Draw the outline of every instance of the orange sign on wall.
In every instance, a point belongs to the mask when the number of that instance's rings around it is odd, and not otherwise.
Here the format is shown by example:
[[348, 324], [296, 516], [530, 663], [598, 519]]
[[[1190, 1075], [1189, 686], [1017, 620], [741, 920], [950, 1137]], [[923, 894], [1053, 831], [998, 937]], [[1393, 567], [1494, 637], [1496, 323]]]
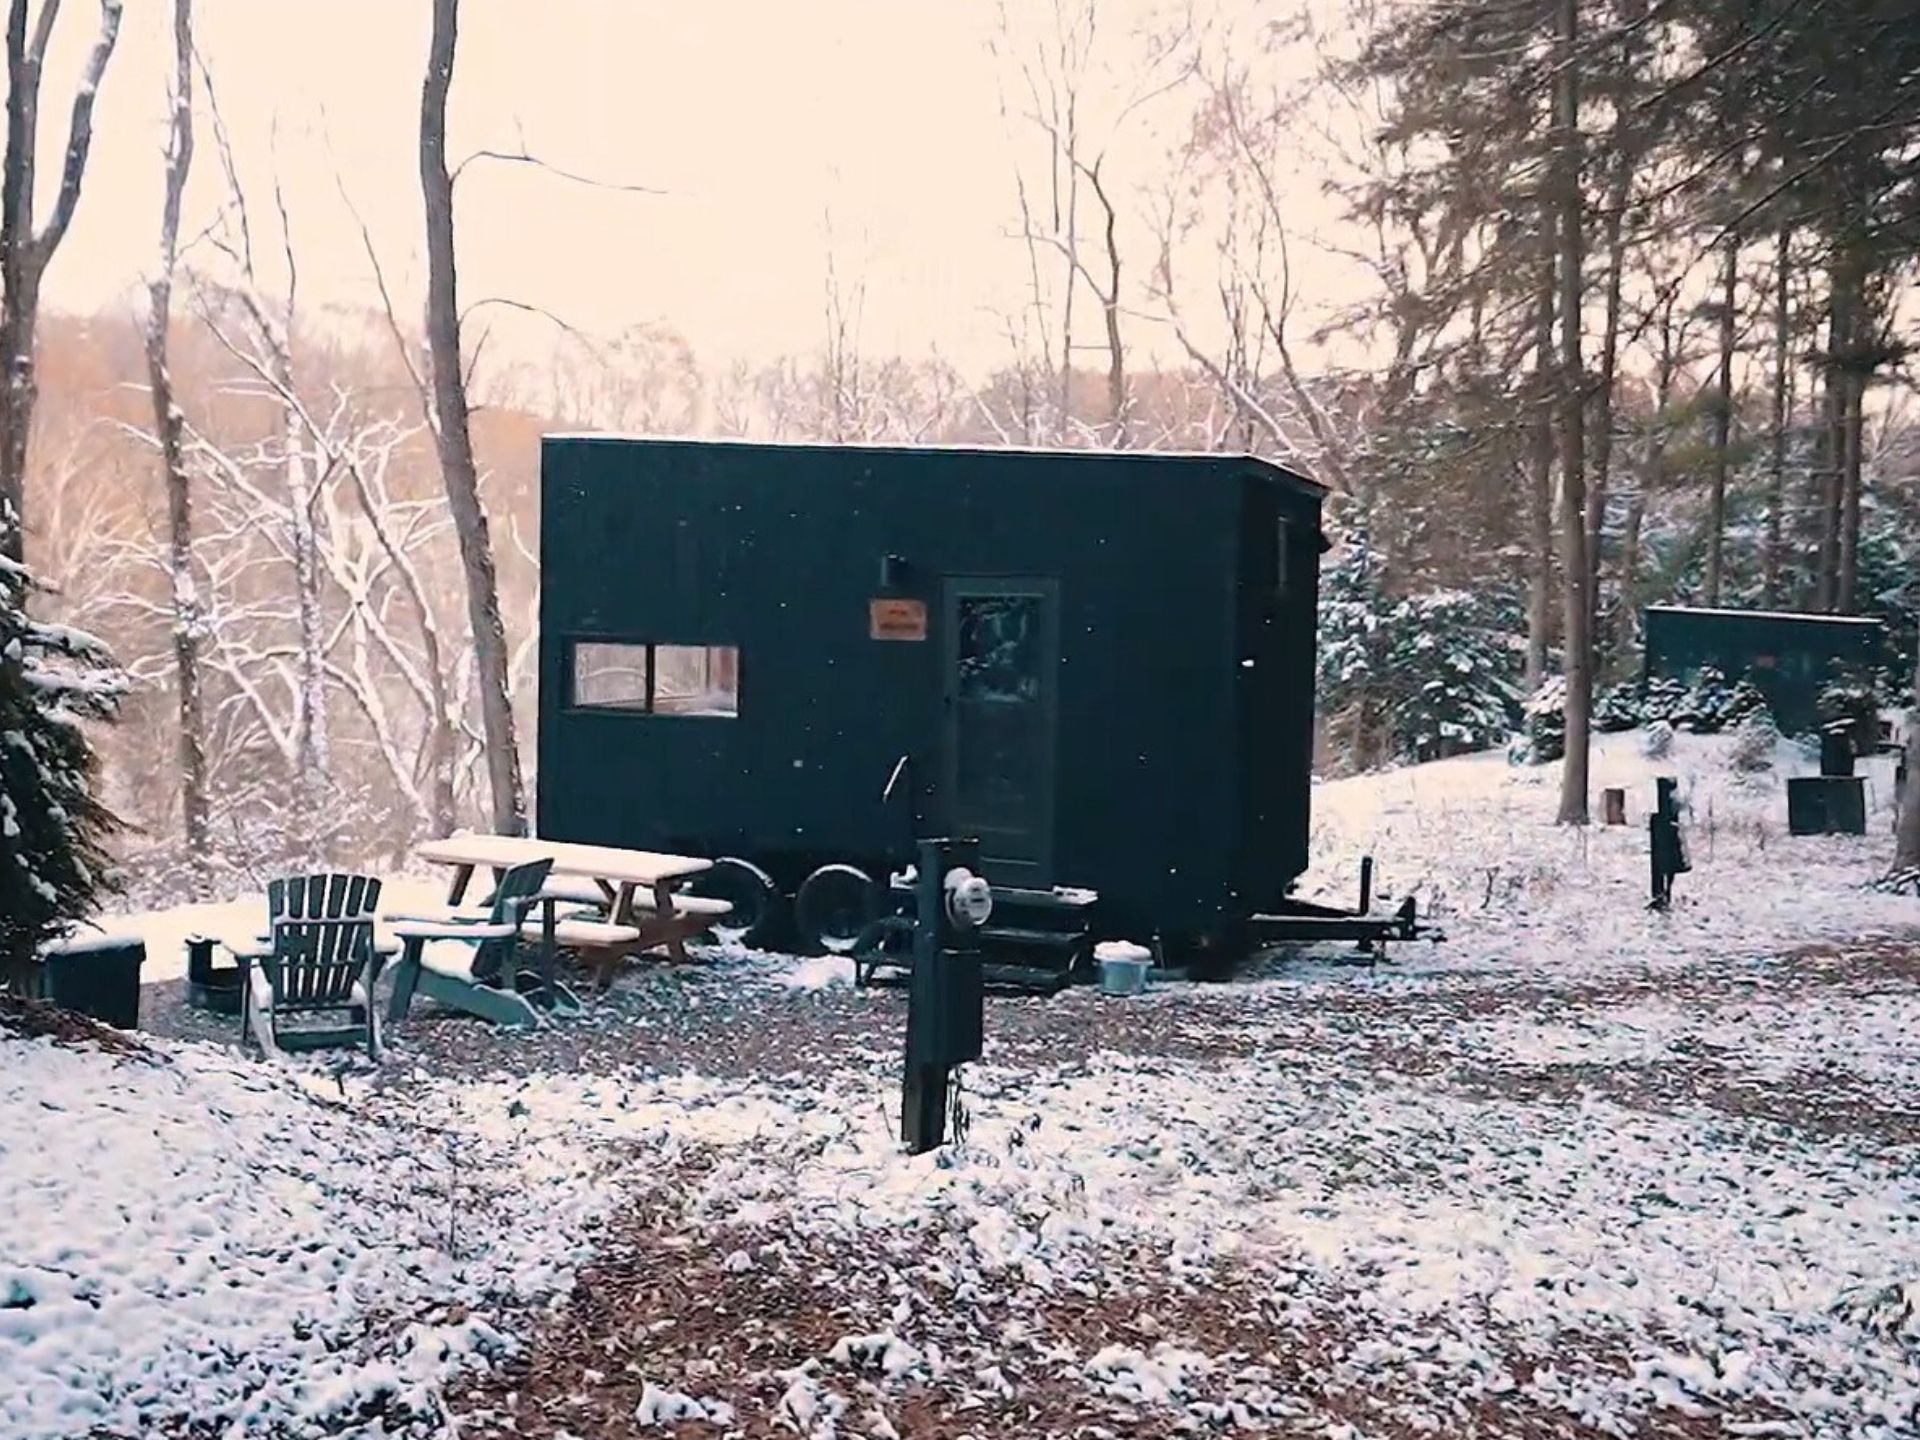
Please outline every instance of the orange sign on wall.
[[870, 637], [875, 640], [919, 642], [927, 638], [927, 606], [922, 600], [896, 598], [876, 598], [870, 601]]

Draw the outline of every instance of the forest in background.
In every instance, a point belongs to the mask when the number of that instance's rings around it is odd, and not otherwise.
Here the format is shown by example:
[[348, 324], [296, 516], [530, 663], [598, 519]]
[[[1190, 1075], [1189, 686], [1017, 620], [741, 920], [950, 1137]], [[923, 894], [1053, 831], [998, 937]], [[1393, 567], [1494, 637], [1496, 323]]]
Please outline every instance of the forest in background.
[[[455, 79], [457, 0], [437, 0], [418, 136], [430, 281], [426, 316], [399, 313], [380, 278], [361, 313], [302, 307], [295, 218], [279, 192], [246, 193], [221, 130], [215, 75], [193, 55], [189, 0], [176, 0], [177, 100], [145, 314], [36, 314], [39, 273], [58, 246], [60, 206], [81, 203], [86, 155], [76, 103], [54, 197], [36, 234], [33, 116], [9, 104], [5, 355], [10, 361], [0, 460], [37, 582], [36, 615], [101, 638], [130, 679], [117, 723], [92, 728], [131, 883], [143, 893], [209, 892], [314, 859], [386, 863], [428, 831], [522, 816], [534, 710], [538, 435], [565, 427], [786, 439], [1254, 450], [1332, 486], [1320, 681], [1323, 766], [1334, 771], [1494, 744], [1549, 709], [1564, 753], [1561, 818], [1587, 819], [1586, 736], [1598, 701], [1637, 671], [1640, 607], [1666, 601], [1873, 614], [1889, 620], [1905, 667], [1880, 682], [1912, 693], [1920, 491], [1910, 340], [1920, 228], [1920, 34], [1893, 0], [1513, 0], [1171, 9], [1160, 26], [1113, 32], [1092, 0], [1009, 6], [999, 46], [1004, 122], [1027, 143], [1008, 185], [1010, 224], [982, 216], [982, 243], [1004, 244], [1029, 278], [1030, 303], [1005, 318], [1006, 360], [988, 374], [866, 348], [862, 275], [831, 261], [822, 278], [818, 348], [762, 364], [707, 365], [694, 338], [656, 324], [609, 337], [555, 316], [550, 356], [488, 354], [489, 316], [512, 299], [458, 300], [453, 195], [469, 160], [448, 158], [444, 99]], [[190, 164], [224, 169], [230, 201], [206, 234], [181, 235], [177, 184]], [[1359, 299], [1329, 305], [1296, 278], [1310, 247], [1364, 278]], [[26, 0], [12, 0], [11, 98], [38, 81]], [[1296, 224], [1298, 186], [1328, 187], [1345, 218], [1334, 231]], [[1122, 170], [1116, 139], [1135, 127], [1165, 139], [1159, 164]], [[110, 83], [116, 4], [101, 4], [95, 83]], [[267, 246], [285, 247], [286, 286], [260, 280]]]

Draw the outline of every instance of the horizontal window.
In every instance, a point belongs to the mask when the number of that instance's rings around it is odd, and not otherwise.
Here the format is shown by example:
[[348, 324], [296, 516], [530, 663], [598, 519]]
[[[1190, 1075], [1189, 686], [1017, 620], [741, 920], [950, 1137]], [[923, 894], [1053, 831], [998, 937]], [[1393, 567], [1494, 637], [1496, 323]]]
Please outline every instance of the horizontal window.
[[653, 647], [653, 709], [656, 713], [730, 717], [738, 715], [738, 652], [736, 647], [661, 645]]
[[584, 709], [729, 718], [738, 715], [739, 667], [737, 646], [651, 644], [622, 642], [578, 641], [572, 647], [572, 705]]
[[649, 696], [649, 647], [643, 645], [579, 642], [573, 648], [573, 702], [583, 708], [647, 711]]

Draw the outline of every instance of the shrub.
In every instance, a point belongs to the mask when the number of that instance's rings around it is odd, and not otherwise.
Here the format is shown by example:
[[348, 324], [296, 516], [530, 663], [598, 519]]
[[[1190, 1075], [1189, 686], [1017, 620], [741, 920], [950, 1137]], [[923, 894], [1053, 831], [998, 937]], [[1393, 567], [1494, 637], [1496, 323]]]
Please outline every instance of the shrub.
[[1770, 712], [1764, 706], [1745, 717], [1735, 729], [1731, 758], [1732, 769], [1747, 774], [1758, 774], [1771, 771], [1774, 767], [1776, 752], [1781, 736]]
[[1565, 756], [1566, 724], [1565, 709], [1566, 689], [1564, 677], [1555, 676], [1545, 679], [1524, 706], [1525, 732], [1530, 763], [1538, 764], [1549, 763]]
[[1674, 726], [1668, 721], [1662, 718], [1646, 726], [1642, 741], [1642, 752], [1647, 758], [1660, 759], [1667, 757], [1671, 752], [1675, 736]]
[[1593, 718], [1594, 728], [1601, 733], [1617, 733], [1633, 729], [1643, 723], [1644, 713], [1639, 683], [1631, 681], [1623, 681], [1611, 687], [1600, 696], [1596, 703]]

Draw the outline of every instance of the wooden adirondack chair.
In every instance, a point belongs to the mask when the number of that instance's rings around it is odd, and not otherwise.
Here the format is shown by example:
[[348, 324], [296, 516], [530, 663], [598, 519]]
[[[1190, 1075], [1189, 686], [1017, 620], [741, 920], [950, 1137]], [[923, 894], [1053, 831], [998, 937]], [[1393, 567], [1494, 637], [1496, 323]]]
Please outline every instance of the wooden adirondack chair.
[[[267, 1052], [364, 1044], [371, 1058], [379, 1057], [379, 1022], [372, 998], [381, 960], [375, 945], [374, 917], [382, 883], [374, 877], [347, 874], [322, 874], [273, 880], [267, 889], [272, 950], [252, 962], [242, 997], [243, 1032]], [[345, 1021], [319, 1027], [284, 1023], [296, 1017], [345, 1015]]]
[[416, 993], [499, 1024], [517, 1028], [533, 1028], [546, 1022], [522, 984], [542, 985], [534, 994], [548, 1007], [580, 1008], [578, 998], [556, 981], [548, 993], [536, 973], [522, 968], [520, 950], [522, 931], [548, 877], [551, 861], [539, 861], [510, 868], [501, 875], [485, 918], [477, 919], [452, 913], [442, 918], [396, 920], [390, 928], [403, 944], [388, 1014], [389, 1023], [405, 1018]]

